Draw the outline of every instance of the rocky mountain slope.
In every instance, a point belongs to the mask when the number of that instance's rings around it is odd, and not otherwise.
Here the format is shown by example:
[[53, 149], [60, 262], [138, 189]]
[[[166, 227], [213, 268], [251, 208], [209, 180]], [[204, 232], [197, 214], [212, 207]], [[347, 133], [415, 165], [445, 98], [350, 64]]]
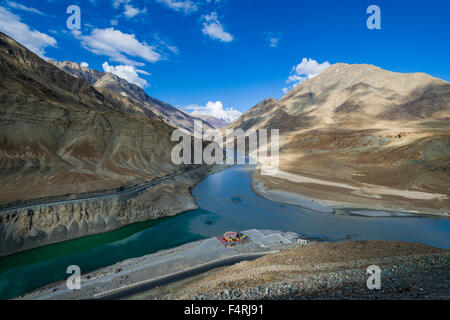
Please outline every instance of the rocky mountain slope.
[[[340, 187], [301, 181], [297, 179], [286, 180], [275, 177], [260, 177], [267, 187], [300, 193], [317, 199], [328, 200], [337, 203], [397, 208], [433, 209], [444, 213], [449, 211], [450, 180], [450, 83], [421, 73], [405, 74], [390, 72], [371, 65], [351, 65], [339, 63], [330, 67], [315, 77], [294, 88], [278, 101], [270, 98], [259, 103], [230, 126], [234, 128], [279, 128], [281, 136], [280, 165], [282, 170], [294, 175], [340, 183]], [[420, 197], [409, 196], [405, 191], [415, 191], [428, 194]], [[367, 186], [372, 192], [365, 192]], [[377, 193], [373, 190], [384, 190]]]
[[216, 117], [207, 115], [199, 114], [193, 114], [191, 115], [202, 120], [206, 122], [212, 126], [217, 129], [221, 129], [227, 127], [230, 123]]
[[[149, 109], [143, 110], [130, 99], [127, 104], [113, 95], [115, 91], [98, 90], [82, 79], [74, 77], [42, 59], [4, 34], [0, 33], [0, 179], [2, 190], [0, 194], [0, 205], [7, 206], [13, 202], [20, 205], [24, 200], [68, 195], [67, 199], [75, 198], [75, 194], [129, 187], [177, 172], [182, 172], [186, 168], [172, 164], [171, 151], [176, 142], [171, 142], [171, 135], [174, 129]], [[116, 229], [127, 224], [179, 213], [196, 208], [196, 204], [189, 191], [192, 186], [208, 174], [208, 167], [203, 167], [150, 188], [124, 196], [119, 193], [92, 200], [65, 202], [15, 209], [0, 213], [0, 256], [43, 245]]]
[[[75, 62], [67, 61], [61, 62], [50, 60], [49, 62], [53, 64], [59, 68], [75, 77], [83, 79], [102, 93], [112, 99], [117, 101], [122, 107], [122, 111], [134, 114], [138, 114], [150, 116], [155, 114], [171, 126], [184, 129], [189, 132], [193, 132], [193, 122], [196, 118], [166, 103], [153, 98], [146, 94], [145, 91], [138, 86], [127, 81], [115, 75], [108, 72], [102, 72], [81, 66]], [[208, 123], [205, 119], [203, 125], [205, 129], [214, 127]]]
[[178, 169], [172, 163], [170, 157], [171, 150], [174, 144], [169, 140], [173, 129], [149, 111], [150, 118], [124, 113], [119, 103], [98, 91], [82, 79], [73, 77], [41, 59], [4, 34], [0, 34], [0, 67], [2, 76], [0, 80], [0, 142], [0, 178], [4, 190], [0, 197], [1, 202], [45, 196], [110, 188], [119, 186], [126, 182], [136, 182], [166, 175]]

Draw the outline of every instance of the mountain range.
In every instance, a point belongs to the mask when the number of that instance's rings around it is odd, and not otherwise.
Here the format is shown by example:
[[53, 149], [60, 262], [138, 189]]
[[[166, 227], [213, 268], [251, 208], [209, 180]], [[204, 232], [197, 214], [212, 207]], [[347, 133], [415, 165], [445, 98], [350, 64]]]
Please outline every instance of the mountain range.
[[3, 187], [0, 197], [0, 203], [36, 198], [108, 189], [154, 179], [177, 171], [180, 167], [173, 164], [170, 157], [172, 148], [176, 144], [169, 139], [174, 128], [161, 119], [162, 109], [173, 116], [174, 122], [189, 121], [190, 117], [170, 106], [149, 97], [135, 86], [113, 75], [79, 67], [69, 63], [56, 64], [71, 71], [78, 70], [75, 77], [42, 59], [4, 34], [0, 33], [0, 155], [0, 180]]
[[[427, 208], [434, 210], [445, 210], [449, 207], [450, 165], [450, 83], [422, 73], [405, 74], [392, 72], [370, 65], [353, 65], [337, 63], [315, 77], [296, 86], [279, 100], [269, 98], [260, 102], [227, 127], [249, 129], [279, 129], [281, 134], [280, 167], [283, 176], [257, 177], [268, 187], [353, 205]], [[172, 164], [170, 156], [174, 143], [170, 141], [171, 132], [178, 127], [191, 133], [194, 119], [202, 119], [205, 129], [225, 127], [226, 123], [205, 115], [191, 115], [151, 97], [139, 87], [111, 73], [93, 70], [69, 61], [61, 62], [43, 60], [4, 34], [0, 34], [0, 103], [1, 109], [0, 124], [0, 179], [4, 187], [0, 202], [109, 189], [150, 180], [176, 171], [180, 168]], [[319, 181], [332, 181], [325, 185]]]
[[[75, 77], [83, 79], [103, 94], [119, 102], [122, 111], [133, 114], [137, 114], [151, 116], [153, 113], [173, 127], [183, 129], [189, 132], [193, 132], [193, 126], [194, 120], [199, 119], [174, 107], [171, 105], [151, 97], [140, 87], [125, 80], [111, 73], [99, 71], [82, 66], [74, 62], [68, 61], [60, 62], [53, 60], [48, 61], [66, 72]], [[203, 125], [205, 129], [212, 129], [216, 128], [204, 120]]]
[[215, 128], [218, 129], [226, 128], [230, 123], [225, 121], [225, 120], [209, 115], [201, 114], [197, 114], [195, 113], [191, 115], [193, 116], [200, 119], [205, 122], [206, 122]]
[[[241, 116], [229, 128], [258, 129], [280, 129], [280, 167], [283, 173], [277, 176], [257, 176], [269, 188], [303, 194], [316, 199], [329, 200], [347, 205], [404, 208], [427, 208], [447, 212], [450, 206], [450, 83], [422, 73], [403, 74], [387, 71], [371, 65], [353, 65], [338, 63], [330, 67], [315, 77], [296, 86], [279, 100], [271, 98], [265, 99]], [[334, 187], [322, 181], [332, 181], [341, 185]]]

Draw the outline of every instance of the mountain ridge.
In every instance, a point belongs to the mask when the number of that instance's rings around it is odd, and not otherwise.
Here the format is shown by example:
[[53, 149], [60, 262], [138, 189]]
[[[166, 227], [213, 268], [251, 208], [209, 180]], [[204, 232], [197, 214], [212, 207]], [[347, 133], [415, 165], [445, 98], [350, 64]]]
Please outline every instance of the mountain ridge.
[[[151, 117], [154, 114], [170, 125], [174, 127], [183, 129], [190, 133], [193, 133], [193, 123], [197, 118], [178, 109], [165, 102], [163, 102], [148, 95], [142, 88], [123, 79], [109, 72], [104, 72], [81, 66], [78, 63], [67, 60], [63, 62], [52, 60], [48, 61], [60, 69], [74, 76], [85, 80], [98, 90], [114, 99], [119, 101], [125, 106], [124, 111], [127, 112], [147, 115]], [[210, 129], [214, 127], [207, 122], [204, 122], [204, 126]]]
[[2, 172], [1, 179], [6, 190], [0, 198], [1, 202], [76, 192], [114, 188], [131, 181], [149, 180], [175, 171], [178, 167], [171, 163], [170, 152], [174, 144], [170, 139], [173, 128], [162, 121], [149, 110], [145, 117], [127, 112], [123, 108], [119, 101], [112, 99], [88, 84], [85, 80], [70, 75], [35, 55], [12, 39], [0, 32], [0, 68], [3, 74], [0, 81], [1, 129], [0, 168]]
[[207, 122], [215, 128], [217, 129], [221, 129], [227, 127], [230, 123], [225, 121], [225, 120], [209, 115], [192, 113], [192, 117], [193, 116]]
[[[310, 115], [314, 115], [313, 107], [316, 105], [321, 106], [320, 113], [327, 112], [329, 117], [334, 117], [331, 108], [341, 108], [338, 113], [351, 114], [352, 105], [368, 104], [368, 101], [358, 101], [357, 96], [363, 90], [389, 90], [380, 86], [381, 82], [388, 81], [389, 86], [396, 82], [395, 88], [397, 91], [390, 89], [401, 96], [391, 97], [397, 99], [405, 99], [407, 95], [414, 94], [414, 89], [427, 89], [426, 85], [441, 85], [448, 95], [449, 89], [448, 82], [428, 75], [424, 73], [412, 73], [406, 74], [387, 71], [375, 66], [364, 64], [354, 65], [339, 63], [331, 66], [315, 77], [304, 82], [292, 89], [279, 100], [272, 98], [264, 99], [244, 114], [231, 125], [231, 127], [245, 127], [244, 120], [252, 115], [269, 117], [274, 112], [274, 108], [282, 110], [291, 115], [298, 115], [302, 113]], [[333, 96], [333, 103], [326, 104], [327, 95], [337, 89], [348, 90], [347, 95]], [[358, 108], [353, 111], [366, 111], [369, 116], [375, 115], [376, 108], [369, 112]], [[382, 106], [395, 105], [384, 98]], [[389, 115], [389, 110], [385, 110], [385, 115], [379, 110], [379, 116]], [[344, 77], [346, 82], [338, 81], [337, 77]], [[444, 118], [450, 117], [448, 110], [447, 111]], [[380, 97], [370, 97], [375, 98], [379, 101]], [[409, 101], [402, 101], [404, 104]], [[369, 107], [374, 105], [369, 103]]]
[[[83, 79], [75, 77], [42, 59], [8, 36], [0, 32], [0, 181], [2, 188], [0, 195], [0, 207], [9, 209], [0, 214], [0, 256], [72, 239], [114, 230], [130, 224], [174, 215], [198, 208], [190, 192], [191, 188], [208, 174], [210, 167], [202, 166], [190, 171], [185, 165], [176, 165], [172, 162], [171, 153], [176, 143], [170, 140], [175, 129], [149, 110], [144, 114], [133, 100], [123, 97], [115, 92], [100, 88], [96, 89]], [[156, 183], [143, 187], [149, 180]], [[132, 188], [138, 184], [143, 188]], [[164, 179], [171, 174], [174, 178]]]
[[[288, 173], [344, 183], [360, 189], [357, 196], [352, 191], [338, 189], [334, 192], [324, 192], [323, 186], [290, 182], [275, 177], [256, 175], [255, 179], [263, 182], [269, 188], [295, 192], [325, 201], [331, 199], [348, 205], [373, 206], [405, 209], [414, 207], [447, 212], [450, 207], [450, 126], [450, 83], [423, 73], [404, 74], [389, 71], [370, 65], [337, 64], [331, 66], [318, 75], [296, 86], [279, 100], [267, 98], [257, 104], [229, 126], [229, 128], [258, 129], [280, 129], [280, 168]], [[445, 194], [445, 200], [432, 198], [427, 201], [396, 196], [403, 193], [397, 190], [411, 190], [433, 194]], [[374, 190], [389, 189], [392, 195], [372, 195], [363, 191], [368, 185]]]

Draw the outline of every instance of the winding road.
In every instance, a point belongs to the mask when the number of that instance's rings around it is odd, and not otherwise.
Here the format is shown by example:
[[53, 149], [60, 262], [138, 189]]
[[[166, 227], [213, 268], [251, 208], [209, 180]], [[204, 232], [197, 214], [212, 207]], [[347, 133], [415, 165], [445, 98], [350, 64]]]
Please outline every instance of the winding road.
[[250, 261], [279, 251], [271, 251], [269, 252], [253, 253], [244, 255], [234, 256], [223, 258], [181, 271], [166, 275], [153, 279], [147, 280], [134, 284], [112, 290], [95, 295], [92, 299], [105, 300], [114, 300], [125, 299], [134, 295], [165, 285], [199, 275], [208, 271], [221, 267], [230, 266], [243, 261]]
[[[195, 168], [181, 172], [172, 174], [161, 178], [150, 181], [141, 185], [135, 186], [129, 189], [120, 191], [112, 192], [106, 192], [94, 195], [83, 195], [74, 199], [62, 199], [59, 196], [58, 199], [53, 199], [47, 200], [37, 203], [28, 204], [22, 205], [18, 205], [10, 207], [0, 209], [0, 214], [5, 214], [12, 211], [16, 210], [37, 208], [43, 206], [52, 205], [56, 205], [75, 202], [80, 201], [96, 199], [106, 198], [111, 196], [124, 195], [145, 190], [150, 187], [160, 184], [162, 182], [173, 178], [207, 166], [209, 164], [204, 164]], [[69, 195], [68, 197], [72, 197], [75, 195]]]

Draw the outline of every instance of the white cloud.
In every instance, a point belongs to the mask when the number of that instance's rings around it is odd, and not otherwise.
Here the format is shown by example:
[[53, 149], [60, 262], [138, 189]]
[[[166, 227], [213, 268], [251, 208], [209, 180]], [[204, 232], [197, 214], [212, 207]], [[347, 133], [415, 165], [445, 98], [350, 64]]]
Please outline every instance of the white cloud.
[[80, 66], [88, 68], [89, 66], [90, 65], [86, 62], [82, 62], [81, 61]]
[[286, 93], [291, 89], [297, 86], [303, 82], [310, 79], [314, 77], [329, 67], [331, 65], [328, 61], [321, 63], [319, 63], [315, 60], [309, 58], [303, 58], [301, 63], [293, 67], [290, 75], [286, 81], [290, 86], [281, 90]]
[[57, 41], [52, 37], [46, 34], [40, 32], [36, 30], [31, 30], [29, 26], [25, 24], [20, 21], [20, 17], [10, 12], [6, 9], [0, 5], [0, 30], [20, 43], [29, 49], [43, 58], [45, 58], [45, 48], [50, 46], [54, 47], [57, 45]]
[[197, 4], [194, 2], [190, 0], [157, 0], [157, 2], [164, 4], [171, 9], [175, 11], [181, 11], [187, 14], [194, 12], [198, 10]]
[[112, 4], [113, 4], [113, 7], [117, 9], [122, 4], [130, 3], [132, 1], [130, 0], [114, 0]]
[[78, 38], [79, 37], [80, 37], [82, 33], [80, 32], [82, 31], [77, 30], [73, 30], [71, 31], [72, 35], [73, 35]]
[[313, 78], [314, 77], [318, 74], [326, 69], [330, 66], [330, 63], [326, 61], [326, 62], [320, 64], [316, 61], [312, 59], [304, 58], [303, 58], [301, 63], [294, 67], [294, 69], [297, 75], [304, 75], [309, 79]]
[[192, 105], [184, 107], [186, 110], [190, 110], [192, 114], [197, 114], [213, 116], [219, 119], [223, 120], [227, 122], [232, 122], [243, 114], [241, 112], [231, 107], [229, 108], [224, 108], [222, 102], [218, 101], [214, 102], [210, 101], [205, 105], [207, 106], [202, 106]]
[[111, 26], [117, 26], [118, 24], [118, 20], [116, 19], [112, 19], [110, 22]]
[[108, 56], [113, 61], [119, 62], [124, 64], [138, 66], [142, 66], [145, 64], [130, 59], [130, 56], [140, 58], [150, 62], [155, 62], [161, 60], [162, 56], [156, 52], [154, 47], [149, 45], [144, 42], [139, 42], [134, 34], [127, 34], [113, 28], [99, 29], [95, 28], [90, 35], [86, 36], [79, 34], [73, 34], [80, 39], [82, 44], [86, 49], [95, 54]]
[[10, 7], [15, 9], [24, 11], [40, 15], [45, 15], [44, 13], [39, 10], [35, 8], [29, 7], [26, 6], [13, 1], [6, 1], [6, 4]]
[[147, 9], [145, 8], [141, 10], [134, 7], [128, 4], [126, 4], [125, 7], [124, 15], [128, 18], [131, 18], [136, 16], [140, 14], [143, 14], [147, 12]]
[[160, 51], [163, 56], [171, 55], [170, 54], [178, 55], [181, 51], [175, 46], [170, 43], [170, 39], [161, 35], [157, 33], [156, 32], [153, 36], [155, 45], [157, 46], [159, 53]]
[[105, 61], [102, 65], [104, 71], [109, 72], [116, 75], [121, 78], [142, 88], [148, 87], [149, 85], [147, 81], [139, 77], [139, 74], [151, 75], [147, 72], [142, 70], [137, 70], [134, 66], [126, 65], [111, 66]]
[[217, 13], [216, 12], [212, 12], [212, 13], [203, 17], [204, 19], [202, 32], [210, 37], [214, 39], [217, 39], [223, 42], [229, 42], [233, 41], [234, 37], [229, 33], [225, 31], [223, 26], [222, 24], [218, 19]]

